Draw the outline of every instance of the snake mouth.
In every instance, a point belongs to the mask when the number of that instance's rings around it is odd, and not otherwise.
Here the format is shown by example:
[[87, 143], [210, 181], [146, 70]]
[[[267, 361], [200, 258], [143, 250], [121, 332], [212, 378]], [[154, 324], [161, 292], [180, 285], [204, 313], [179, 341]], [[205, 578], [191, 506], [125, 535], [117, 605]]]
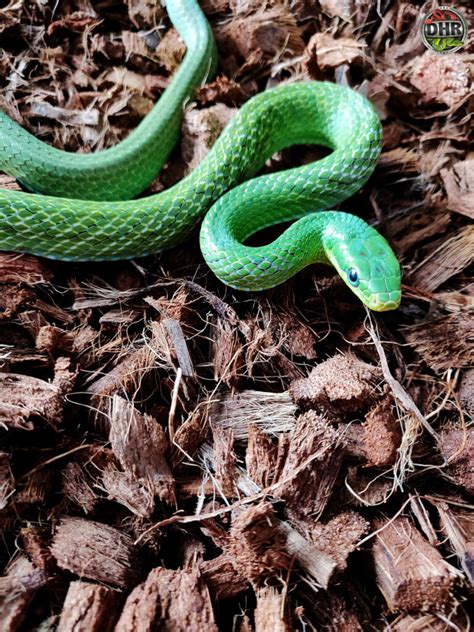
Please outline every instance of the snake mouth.
[[400, 304], [401, 300], [401, 291], [395, 291], [385, 294], [377, 294], [372, 296], [370, 302], [368, 306], [374, 311], [380, 312], [393, 310], [398, 308]]

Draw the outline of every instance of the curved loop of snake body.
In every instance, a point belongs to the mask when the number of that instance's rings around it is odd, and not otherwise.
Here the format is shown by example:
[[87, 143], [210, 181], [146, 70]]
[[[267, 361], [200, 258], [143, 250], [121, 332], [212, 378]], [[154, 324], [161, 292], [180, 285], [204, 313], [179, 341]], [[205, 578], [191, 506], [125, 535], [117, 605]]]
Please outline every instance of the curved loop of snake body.
[[[361, 219], [347, 213], [320, 210], [337, 204], [357, 191], [366, 181], [375, 167], [381, 144], [381, 126], [370, 102], [354, 91], [331, 83], [307, 82], [280, 86], [253, 97], [235, 115], [200, 165], [179, 183], [156, 195], [132, 201], [83, 201], [0, 190], [0, 248], [66, 260], [99, 260], [131, 258], [158, 252], [182, 242], [204, 216], [200, 244], [205, 260], [222, 281], [237, 289], [258, 290], [276, 286], [312, 262], [331, 263], [354, 293], [370, 308], [379, 311], [396, 308], [400, 301], [400, 267], [394, 254], [383, 237]], [[290, 144], [317, 143], [333, 149], [331, 154], [311, 164], [251, 179], [273, 153]], [[256, 248], [242, 244], [250, 235], [265, 227], [290, 220], [297, 220], [271, 244]], [[168, 10], [179, 5], [188, 18], [198, 9], [193, 0], [168, 0]], [[62, 185], [63, 172], [52, 168], [47, 186], [56, 194]], [[44, 147], [35, 144], [29, 155], [32, 162], [40, 163]], [[98, 169], [102, 155], [115, 151], [118, 156], [128, 139], [112, 149], [98, 153]], [[134, 167], [127, 155], [120, 167]], [[86, 176], [81, 193], [89, 193]], [[28, 180], [28, 185], [37, 190], [39, 183]], [[82, 182], [79, 168], [74, 179]], [[209, 51], [213, 47], [204, 42], [203, 49]]]

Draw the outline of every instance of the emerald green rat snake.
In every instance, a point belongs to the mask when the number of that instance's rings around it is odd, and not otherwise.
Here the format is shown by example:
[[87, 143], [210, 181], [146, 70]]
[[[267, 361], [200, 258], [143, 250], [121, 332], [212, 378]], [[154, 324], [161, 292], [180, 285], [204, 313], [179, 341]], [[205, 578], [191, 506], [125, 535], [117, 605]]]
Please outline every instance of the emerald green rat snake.
[[[186, 43], [186, 56], [158, 103], [129, 136], [114, 147], [92, 154], [73, 154], [55, 149], [34, 137], [0, 112], [0, 169], [13, 176], [35, 193], [0, 190], [0, 249], [74, 261], [97, 261], [140, 257], [161, 251], [185, 240], [203, 217], [199, 243], [205, 260], [218, 278], [228, 285], [241, 290], [260, 290], [280, 284], [309, 264], [320, 262], [332, 264], [345, 282], [367, 307], [380, 312], [398, 307], [401, 296], [399, 263], [385, 239], [362, 219], [347, 213], [329, 210], [361, 188], [375, 168], [381, 145], [381, 126], [374, 109], [363, 96], [348, 88], [325, 82], [305, 82], [282, 85], [254, 96], [241, 107], [197, 168], [177, 184], [159, 194], [128, 201], [151, 183], [178, 139], [184, 104], [215, 69], [216, 51], [211, 29], [195, 0], [167, 0], [169, 17]], [[328, 156], [307, 165], [253, 178], [268, 157], [291, 144], [321, 144], [333, 150]], [[272, 244], [256, 247], [245, 246], [245, 241], [258, 230], [290, 220], [295, 220]]]

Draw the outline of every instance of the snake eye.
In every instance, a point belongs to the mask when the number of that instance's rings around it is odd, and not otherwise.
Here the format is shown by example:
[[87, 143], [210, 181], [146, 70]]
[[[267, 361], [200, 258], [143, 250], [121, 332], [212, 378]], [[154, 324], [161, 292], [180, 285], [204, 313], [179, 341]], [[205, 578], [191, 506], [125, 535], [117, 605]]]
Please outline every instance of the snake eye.
[[347, 271], [347, 277], [350, 284], [356, 287], [359, 285], [360, 279], [359, 281], [359, 276], [357, 270], [354, 268], [349, 268]]

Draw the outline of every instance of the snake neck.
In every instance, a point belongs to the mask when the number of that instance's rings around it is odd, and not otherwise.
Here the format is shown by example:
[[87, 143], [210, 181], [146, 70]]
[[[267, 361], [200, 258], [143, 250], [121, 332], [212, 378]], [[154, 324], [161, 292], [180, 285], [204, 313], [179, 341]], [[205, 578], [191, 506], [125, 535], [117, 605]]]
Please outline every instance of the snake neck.
[[[219, 270], [218, 277], [232, 287], [245, 290], [261, 290], [273, 287], [285, 281], [307, 266], [316, 263], [330, 264], [335, 267], [343, 279], [348, 284], [348, 272], [357, 267], [360, 277], [360, 286], [350, 288], [367, 303], [387, 300], [396, 301], [396, 297], [385, 297], [388, 291], [385, 286], [385, 280], [390, 278], [392, 269], [396, 277], [398, 269], [393, 253], [380, 235], [360, 218], [343, 212], [333, 211], [321, 211], [308, 214], [298, 219], [273, 242], [265, 246], [249, 247], [244, 243], [253, 231], [249, 230], [249, 222], [237, 221], [232, 215], [218, 227], [206, 217], [201, 232], [201, 247], [206, 260], [212, 268]], [[280, 211], [280, 222], [290, 218]], [[392, 281], [394, 288], [399, 282], [399, 278]], [[279, 214], [274, 211], [273, 219]]]
[[217, 236], [213, 226], [205, 221], [201, 233], [201, 247], [206, 260], [212, 266], [213, 262], [218, 262], [220, 273], [217, 275], [233, 288], [247, 290], [259, 290], [271, 288], [285, 281], [308, 265], [315, 263], [331, 264], [328, 254], [332, 238], [329, 225], [339, 213], [330, 211], [326, 212], [316, 212], [297, 220], [274, 241], [266, 246], [251, 247], [243, 243], [251, 236], [248, 229], [243, 222], [226, 223]]

